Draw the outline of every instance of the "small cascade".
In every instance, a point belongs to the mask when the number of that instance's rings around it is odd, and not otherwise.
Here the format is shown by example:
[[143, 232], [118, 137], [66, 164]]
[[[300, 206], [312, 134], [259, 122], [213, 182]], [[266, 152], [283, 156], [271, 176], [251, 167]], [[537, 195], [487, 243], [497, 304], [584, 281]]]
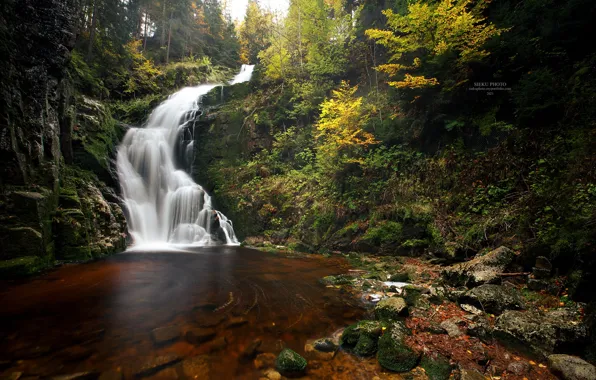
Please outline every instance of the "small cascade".
[[[193, 181], [184, 169], [189, 169], [193, 160], [194, 144], [193, 128], [195, 120], [200, 114], [200, 99], [219, 84], [207, 84], [198, 86], [185, 88], [172, 95], [152, 112], [145, 128], [130, 128], [117, 151], [117, 168], [128, 219], [129, 231], [134, 241], [134, 246], [144, 245], [190, 245], [239, 244], [234, 232], [232, 221], [223, 214], [213, 208], [211, 198], [201, 186]], [[229, 84], [234, 84], [249, 81], [252, 74], [253, 66], [243, 65], [241, 71]]]

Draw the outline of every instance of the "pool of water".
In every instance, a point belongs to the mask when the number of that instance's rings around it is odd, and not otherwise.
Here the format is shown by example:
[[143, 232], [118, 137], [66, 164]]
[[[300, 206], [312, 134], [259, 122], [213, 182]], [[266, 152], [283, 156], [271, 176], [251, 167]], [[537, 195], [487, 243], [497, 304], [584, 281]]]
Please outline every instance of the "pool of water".
[[[37, 278], [18, 282], [0, 282], [0, 373], [18, 372], [41, 377], [86, 372], [114, 376], [105, 378], [131, 378], [135, 377], [172, 378], [183, 376], [179, 367], [188, 359], [199, 357], [209, 366], [209, 378], [260, 378], [263, 370], [257, 369], [249, 348], [256, 340], [260, 341], [257, 352], [276, 354], [285, 346], [303, 354], [306, 340], [325, 336], [363, 317], [365, 310], [352, 296], [318, 283], [323, 276], [348, 272], [348, 263], [338, 258], [323, 258], [319, 256], [282, 256], [239, 247], [208, 247], [179, 252], [132, 252], [119, 254], [108, 259], [86, 264], [64, 266]], [[313, 378], [323, 365], [329, 378], [362, 376], [354, 373], [339, 374], [350, 367], [349, 360], [356, 369], [361, 363], [346, 353], [332, 364], [316, 365], [309, 369]], [[178, 364], [159, 365], [171, 361]]]

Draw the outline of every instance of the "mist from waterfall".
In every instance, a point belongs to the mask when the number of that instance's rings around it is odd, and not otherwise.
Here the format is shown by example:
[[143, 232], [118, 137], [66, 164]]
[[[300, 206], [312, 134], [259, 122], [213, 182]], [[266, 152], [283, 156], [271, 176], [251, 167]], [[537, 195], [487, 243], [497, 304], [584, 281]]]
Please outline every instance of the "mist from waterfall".
[[[128, 130], [117, 151], [117, 169], [126, 211], [129, 231], [134, 241], [133, 247], [145, 246], [184, 245], [203, 246], [223, 243], [231, 245], [239, 244], [234, 231], [232, 223], [225, 215], [213, 208], [211, 198], [203, 188], [193, 180], [181, 166], [192, 162], [194, 149], [192, 137], [189, 142], [186, 134], [192, 134], [195, 120], [201, 114], [199, 109], [201, 97], [220, 84], [206, 84], [193, 87], [184, 88], [172, 95], [152, 112], [144, 128], [132, 128]], [[253, 66], [243, 65], [241, 71], [229, 84], [234, 84], [249, 81], [253, 70]]]

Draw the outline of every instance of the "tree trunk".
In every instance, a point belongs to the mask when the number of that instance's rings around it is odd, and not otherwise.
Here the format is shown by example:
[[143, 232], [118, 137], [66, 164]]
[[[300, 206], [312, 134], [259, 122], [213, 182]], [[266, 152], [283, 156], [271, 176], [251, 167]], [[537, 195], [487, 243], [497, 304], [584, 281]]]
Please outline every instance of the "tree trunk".
[[164, 0], [163, 6], [162, 21], [162, 29], [160, 41], [160, 47], [162, 47], [165, 45], [165, 41], [166, 23], [166, 1]]
[[144, 36], [143, 49], [143, 53], [146, 49], [147, 40], [147, 36], [148, 30], [147, 31], [148, 25], [148, 15], [145, 9], [144, 16]]
[[88, 49], [86, 58], [88, 62], [91, 59], [93, 50], [93, 46], [95, 38], [96, 31], [97, 15], [97, 2], [100, 0], [94, 0], [93, 2], [92, 19], [90, 28], [89, 41]]
[[169, 62], [170, 48], [171, 38], [172, 20], [172, 11], [170, 15], [170, 16], [168, 32], [167, 52], [166, 59], [166, 64], [170, 63]]

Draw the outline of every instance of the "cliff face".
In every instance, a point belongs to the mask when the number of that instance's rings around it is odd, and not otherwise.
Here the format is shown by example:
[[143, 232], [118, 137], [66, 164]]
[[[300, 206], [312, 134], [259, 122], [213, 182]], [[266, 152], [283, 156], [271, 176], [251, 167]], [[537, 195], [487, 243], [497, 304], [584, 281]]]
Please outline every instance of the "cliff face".
[[[75, 39], [75, 11], [78, 7], [77, 0], [4, 0], [0, 6], [0, 131], [0, 266], [0, 276], [11, 274], [27, 274], [52, 264], [55, 258], [77, 260], [91, 258], [93, 252], [109, 253], [123, 247], [124, 219], [120, 208], [112, 198], [110, 203], [105, 198], [111, 191], [92, 174], [67, 165], [77, 163], [77, 150], [84, 150], [83, 144], [76, 144], [73, 151], [73, 141], [81, 138], [73, 135], [73, 128], [78, 130], [77, 111], [73, 87], [67, 69]], [[111, 236], [109, 247], [95, 250], [92, 246], [106, 237], [98, 238], [92, 235], [101, 232]], [[64, 210], [79, 210], [79, 215], [65, 227]], [[65, 247], [80, 247], [84, 254], [65, 254]], [[82, 235], [81, 239], [66, 242], [68, 234]], [[82, 169], [94, 170], [94, 167], [81, 165]], [[108, 224], [106, 228], [95, 229], [92, 227]], [[106, 145], [115, 144], [112, 138]], [[97, 152], [108, 151], [95, 147]]]

